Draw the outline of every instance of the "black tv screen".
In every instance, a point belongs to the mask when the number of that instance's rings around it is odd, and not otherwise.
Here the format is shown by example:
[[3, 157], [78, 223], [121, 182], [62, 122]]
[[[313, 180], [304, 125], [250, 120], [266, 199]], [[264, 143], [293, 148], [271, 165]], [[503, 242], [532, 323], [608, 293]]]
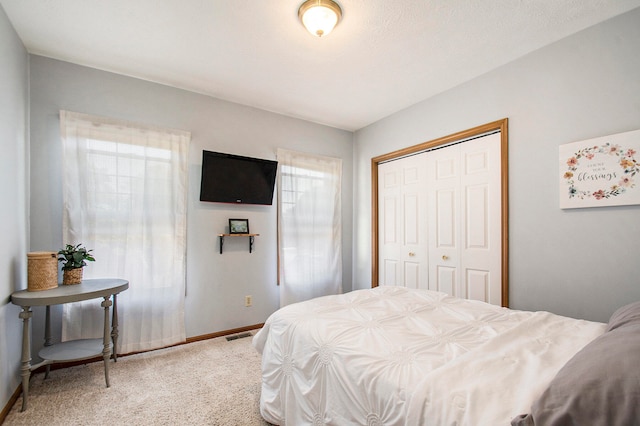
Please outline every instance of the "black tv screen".
[[272, 205], [273, 195], [277, 169], [277, 161], [247, 157], [203, 150], [200, 201], [268, 205]]

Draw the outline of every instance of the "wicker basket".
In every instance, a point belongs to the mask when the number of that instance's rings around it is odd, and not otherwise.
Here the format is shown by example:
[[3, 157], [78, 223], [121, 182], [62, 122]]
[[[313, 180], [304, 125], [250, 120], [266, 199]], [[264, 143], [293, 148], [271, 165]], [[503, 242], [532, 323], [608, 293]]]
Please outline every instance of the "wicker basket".
[[55, 252], [31, 252], [27, 254], [28, 262], [28, 291], [42, 291], [58, 287], [58, 276], [57, 257]]
[[81, 284], [83, 275], [83, 268], [76, 268], [63, 271], [63, 285], [68, 285]]

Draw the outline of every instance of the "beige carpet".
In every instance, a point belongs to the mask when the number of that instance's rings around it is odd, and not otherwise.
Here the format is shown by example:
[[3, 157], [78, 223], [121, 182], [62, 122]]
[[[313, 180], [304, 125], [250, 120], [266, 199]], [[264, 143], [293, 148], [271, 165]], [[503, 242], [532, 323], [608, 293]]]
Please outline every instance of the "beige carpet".
[[14, 406], [2, 425], [111, 425], [217, 425], [234, 426], [269, 425], [259, 415], [260, 376], [260, 356], [251, 344], [252, 336], [229, 341], [223, 337], [125, 357], [119, 357], [117, 362], [110, 364], [110, 388], [105, 387], [103, 362], [52, 371], [46, 381], [42, 372], [31, 377], [27, 412], [20, 412], [22, 398]]

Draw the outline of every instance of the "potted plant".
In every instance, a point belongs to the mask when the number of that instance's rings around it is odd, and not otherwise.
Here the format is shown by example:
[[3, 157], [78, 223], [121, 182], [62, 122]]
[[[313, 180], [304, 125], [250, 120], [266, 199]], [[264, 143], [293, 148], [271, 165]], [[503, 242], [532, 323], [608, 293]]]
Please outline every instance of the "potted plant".
[[92, 254], [91, 255], [92, 250], [88, 250], [81, 244], [74, 245], [68, 244], [58, 252], [58, 261], [62, 263], [63, 277], [63, 285], [80, 284], [82, 280], [83, 271], [83, 267], [86, 266], [86, 261], [96, 261]]

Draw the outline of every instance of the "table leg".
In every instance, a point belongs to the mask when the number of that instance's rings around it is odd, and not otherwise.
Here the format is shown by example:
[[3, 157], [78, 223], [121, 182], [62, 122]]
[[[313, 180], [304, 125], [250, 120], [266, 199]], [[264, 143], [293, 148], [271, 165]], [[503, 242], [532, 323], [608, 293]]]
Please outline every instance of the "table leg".
[[109, 379], [109, 361], [111, 350], [110, 346], [111, 344], [109, 329], [110, 318], [109, 317], [109, 309], [112, 304], [109, 296], [105, 296], [101, 306], [104, 307], [104, 318], [103, 341], [103, 356], [105, 372], [105, 376], [106, 386], [109, 387], [110, 386]]
[[25, 411], [27, 408], [29, 386], [29, 382], [31, 370], [31, 352], [30, 343], [29, 322], [33, 314], [29, 306], [23, 306], [23, 311], [18, 315], [23, 321], [22, 352], [21, 368], [22, 384], [22, 398], [23, 398], [21, 411]]
[[114, 294], [113, 297], [112, 320], [112, 329], [111, 333], [112, 343], [112, 355], [115, 363], [117, 361], [117, 342], [119, 334], [118, 325], [117, 297], [117, 294]]
[[[46, 306], [45, 327], [45, 339], [44, 346], [52, 346], [51, 329], [50, 310], [50, 306], [48, 305]], [[48, 379], [50, 371], [50, 366], [48, 363], [45, 368], [45, 375], [44, 379]]]

